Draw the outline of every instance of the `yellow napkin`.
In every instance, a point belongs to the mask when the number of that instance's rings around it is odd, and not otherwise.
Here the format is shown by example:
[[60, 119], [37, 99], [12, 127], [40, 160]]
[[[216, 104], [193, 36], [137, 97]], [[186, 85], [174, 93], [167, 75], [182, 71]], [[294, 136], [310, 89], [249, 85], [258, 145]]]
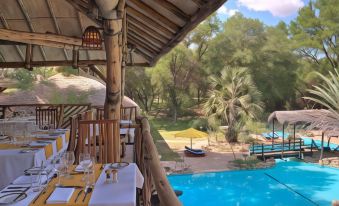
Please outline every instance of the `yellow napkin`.
[[46, 159], [47, 159], [51, 156], [53, 155], [53, 145], [51, 144], [49, 144], [44, 147]]
[[70, 130], [67, 130], [65, 134], [67, 144], [69, 142], [70, 138]]
[[63, 141], [62, 137], [58, 137], [56, 140], [57, 151], [59, 152], [62, 148], [63, 146]]
[[[54, 190], [55, 188], [55, 184], [57, 183], [58, 179], [59, 178], [55, 178], [51, 181], [50, 181], [48, 185], [45, 193], [40, 195], [38, 199], [36, 200], [34, 204], [32, 203], [31, 202], [30, 206], [40, 206], [44, 205], [51, 206], [60, 206], [60, 204], [47, 204], [45, 203], [46, 201]], [[91, 197], [92, 192], [88, 194], [84, 202], [82, 202], [82, 200], [85, 195], [83, 191], [76, 202], [75, 201], [77, 194], [84, 188], [80, 189], [76, 188], [70, 200], [67, 204], [63, 204], [61, 205], [68, 206], [87, 206]], [[79, 174], [74, 175], [69, 179], [62, 177], [61, 178], [61, 185], [66, 186], [80, 186], [85, 187], [85, 183], [86, 182], [82, 181], [83, 174]], [[102, 164], [96, 164], [95, 167], [95, 178], [96, 182], [97, 180], [100, 175], [102, 171], [101, 168]], [[76, 165], [72, 166], [72, 172], [76, 166], [74, 166]]]
[[22, 145], [10, 144], [0, 144], [0, 150], [4, 150], [15, 149], [21, 149], [19, 148], [25, 149], [20, 146]]

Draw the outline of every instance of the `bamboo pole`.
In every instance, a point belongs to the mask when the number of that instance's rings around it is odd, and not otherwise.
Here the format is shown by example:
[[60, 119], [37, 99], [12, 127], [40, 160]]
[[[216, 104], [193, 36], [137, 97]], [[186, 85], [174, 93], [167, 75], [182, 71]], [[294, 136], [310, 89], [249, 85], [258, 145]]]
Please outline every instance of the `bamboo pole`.
[[143, 142], [147, 152], [148, 152], [147, 156], [149, 160], [149, 164], [151, 172], [152, 172], [153, 182], [160, 200], [160, 205], [165, 206], [180, 206], [182, 205], [175, 194], [166, 176], [165, 172], [161, 167], [158, 153], [152, 137], [150, 133], [150, 126], [148, 121], [145, 117], [141, 120], [142, 128], [142, 133], [144, 142]]
[[[107, 71], [106, 79], [107, 77], [106, 88], [106, 96], [104, 108], [104, 119], [120, 119], [121, 95], [121, 51], [119, 43], [119, 38], [118, 33], [121, 32], [122, 26], [122, 20], [109, 20], [105, 19], [104, 22], [104, 38], [106, 54], [107, 64]], [[108, 134], [108, 136], [113, 138], [108, 139], [108, 151], [113, 151], [108, 153], [108, 162], [116, 162], [120, 161], [120, 137], [119, 130], [115, 131], [114, 129], [113, 134]]]

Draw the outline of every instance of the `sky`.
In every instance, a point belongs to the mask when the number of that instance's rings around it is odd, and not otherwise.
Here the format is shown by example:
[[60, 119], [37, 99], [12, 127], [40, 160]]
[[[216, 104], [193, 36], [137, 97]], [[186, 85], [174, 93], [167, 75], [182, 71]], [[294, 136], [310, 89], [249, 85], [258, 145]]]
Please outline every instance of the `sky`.
[[298, 11], [301, 8], [305, 5], [308, 4], [309, 0], [228, 0], [222, 7], [218, 9], [217, 13], [220, 19], [224, 21], [231, 16], [238, 12], [242, 13], [245, 17], [259, 19], [267, 25], [273, 26], [278, 24], [281, 20], [288, 24], [297, 17]]

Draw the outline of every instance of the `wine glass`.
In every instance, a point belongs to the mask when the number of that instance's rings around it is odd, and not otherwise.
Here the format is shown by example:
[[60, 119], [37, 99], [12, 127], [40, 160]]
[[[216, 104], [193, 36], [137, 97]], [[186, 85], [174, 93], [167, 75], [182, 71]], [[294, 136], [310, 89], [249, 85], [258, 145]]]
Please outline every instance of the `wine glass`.
[[57, 173], [58, 181], [56, 185], [56, 186], [60, 186], [61, 185], [60, 180], [61, 175], [64, 170], [66, 166], [65, 167], [65, 162], [60, 160], [60, 157], [57, 157], [53, 159], [53, 167], [55, 172]]
[[67, 173], [66, 177], [70, 177], [70, 172], [69, 170], [70, 166], [74, 164], [75, 160], [74, 152], [72, 151], [68, 151], [64, 154], [64, 158], [67, 168]]
[[85, 177], [88, 172], [88, 170], [91, 164], [92, 164], [90, 154], [88, 153], [80, 153], [79, 158], [79, 165], [83, 168], [84, 172], [84, 176], [82, 180], [85, 180]]

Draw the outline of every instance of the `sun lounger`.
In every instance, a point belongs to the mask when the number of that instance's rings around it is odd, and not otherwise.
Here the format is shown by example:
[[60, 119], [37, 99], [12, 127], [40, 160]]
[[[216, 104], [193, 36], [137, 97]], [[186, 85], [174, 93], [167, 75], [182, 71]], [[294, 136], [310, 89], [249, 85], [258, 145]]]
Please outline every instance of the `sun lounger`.
[[200, 149], [193, 149], [186, 146], [185, 147], [185, 152], [186, 156], [195, 157], [201, 157], [206, 155], [205, 151]]
[[[273, 133], [271, 132], [269, 133], [262, 133], [262, 136], [267, 140], [271, 140], [273, 137]], [[275, 131], [274, 135], [274, 139], [278, 138], [279, 136]]]

